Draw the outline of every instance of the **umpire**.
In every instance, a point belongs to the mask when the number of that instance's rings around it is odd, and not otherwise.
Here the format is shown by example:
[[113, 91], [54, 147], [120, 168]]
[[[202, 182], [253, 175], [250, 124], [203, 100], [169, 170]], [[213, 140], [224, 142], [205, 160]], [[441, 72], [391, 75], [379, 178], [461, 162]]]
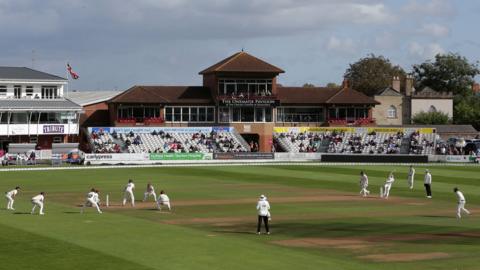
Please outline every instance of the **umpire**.
[[261, 227], [262, 219], [265, 226], [266, 232], [268, 234], [270, 234], [268, 222], [270, 211], [269, 213], [270, 207], [269, 203], [264, 195], [261, 195], [257, 204], [258, 221], [257, 228], [257, 234], [261, 234]]

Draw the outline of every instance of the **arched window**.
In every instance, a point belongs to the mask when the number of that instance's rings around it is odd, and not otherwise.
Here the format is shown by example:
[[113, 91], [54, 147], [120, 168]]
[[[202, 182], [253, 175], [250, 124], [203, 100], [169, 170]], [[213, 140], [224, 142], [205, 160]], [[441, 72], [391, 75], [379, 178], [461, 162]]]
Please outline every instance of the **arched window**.
[[435, 106], [431, 105], [429, 109], [429, 112], [437, 112], [437, 110]]
[[395, 106], [392, 105], [388, 108], [387, 113], [387, 117], [390, 118], [397, 118], [397, 110]]

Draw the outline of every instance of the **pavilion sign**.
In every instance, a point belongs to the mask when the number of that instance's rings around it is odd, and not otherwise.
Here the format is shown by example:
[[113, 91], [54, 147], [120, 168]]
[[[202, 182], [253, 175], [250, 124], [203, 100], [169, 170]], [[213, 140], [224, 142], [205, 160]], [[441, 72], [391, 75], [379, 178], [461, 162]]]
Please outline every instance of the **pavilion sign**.
[[264, 107], [275, 106], [279, 106], [280, 103], [279, 100], [271, 99], [222, 99], [220, 100], [219, 101], [219, 105], [222, 106], [232, 107], [241, 106], [247, 106]]

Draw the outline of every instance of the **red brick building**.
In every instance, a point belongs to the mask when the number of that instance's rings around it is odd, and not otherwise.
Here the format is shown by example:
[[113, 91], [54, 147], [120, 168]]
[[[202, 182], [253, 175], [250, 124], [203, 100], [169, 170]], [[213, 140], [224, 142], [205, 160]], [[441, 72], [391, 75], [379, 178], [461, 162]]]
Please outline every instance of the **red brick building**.
[[203, 77], [203, 86], [134, 86], [108, 101], [110, 126], [231, 126], [249, 142], [259, 142], [260, 151], [270, 151], [272, 140], [273, 126], [283, 126], [370, 125], [375, 123], [371, 116], [371, 108], [379, 102], [351, 88], [345, 81], [340, 88], [315, 87], [311, 88], [297, 87], [285, 87], [277, 84], [277, 77], [285, 71], [243, 51], [235, 54], [199, 72]]

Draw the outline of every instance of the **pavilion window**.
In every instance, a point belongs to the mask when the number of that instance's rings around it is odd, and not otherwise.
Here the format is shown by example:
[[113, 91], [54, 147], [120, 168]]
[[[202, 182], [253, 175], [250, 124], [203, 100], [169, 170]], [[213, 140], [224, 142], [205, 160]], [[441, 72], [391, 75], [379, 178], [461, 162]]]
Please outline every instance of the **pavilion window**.
[[9, 120], [10, 114], [9, 112], [0, 112], [0, 124], [8, 124]]
[[223, 123], [227, 123], [230, 122], [230, 108], [224, 107], [220, 107], [219, 110], [219, 122]]
[[254, 122], [254, 108], [250, 107], [243, 107], [241, 110], [241, 122]]
[[189, 107], [182, 107], [182, 117], [181, 121], [183, 122], [187, 122], [189, 121], [189, 117], [190, 109]]
[[42, 99], [54, 99], [58, 97], [58, 90], [56, 86], [42, 86], [41, 91], [41, 95]]
[[191, 107], [190, 110], [190, 122], [198, 122], [198, 108], [196, 107]]
[[16, 99], [20, 99], [22, 96], [22, 86], [20, 85], [15, 85], [14, 88], [14, 96]]
[[214, 107], [165, 107], [165, 118], [167, 122], [214, 122], [214, 117], [215, 111]]
[[7, 87], [4, 85], [0, 85], [0, 96], [6, 96], [7, 94]]
[[207, 117], [206, 121], [209, 122], [214, 122], [215, 109], [212, 107], [208, 107], [207, 110]]
[[33, 96], [33, 92], [34, 92], [33, 86], [26, 86], [26, 88], [25, 93], [27, 97], [31, 97]]

